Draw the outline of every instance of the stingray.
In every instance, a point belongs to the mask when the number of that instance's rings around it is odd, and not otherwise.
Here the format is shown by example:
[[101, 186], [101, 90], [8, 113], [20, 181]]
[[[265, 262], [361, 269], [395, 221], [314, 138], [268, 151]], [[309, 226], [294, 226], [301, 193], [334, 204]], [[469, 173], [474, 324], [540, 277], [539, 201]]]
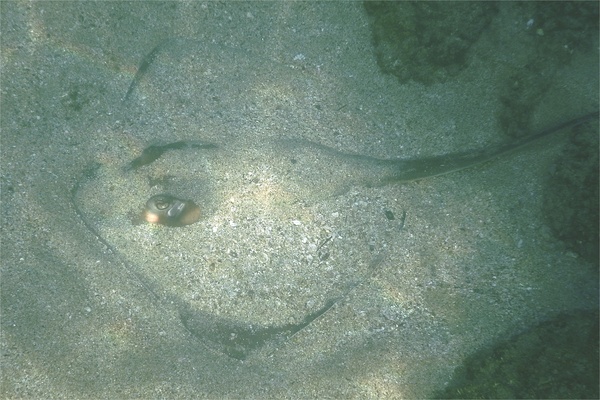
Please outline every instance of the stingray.
[[[515, 141], [486, 148], [432, 157], [409, 159], [386, 159], [340, 151], [309, 140], [294, 138], [269, 139], [250, 147], [231, 141], [217, 142], [199, 139], [154, 143], [121, 164], [93, 164], [84, 172], [72, 191], [74, 208], [86, 226], [121, 262], [127, 273], [149, 293], [161, 307], [178, 314], [184, 327], [205, 345], [233, 358], [242, 360], [257, 352], [270, 352], [321, 318], [381, 269], [386, 259], [386, 248], [395, 242], [407, 216], [406, 209], [397, 221], [389, 209], [381, 219], [379, 205], [365, 202], [357, 212], [352, 194], [353, 187], [372, 188], [424, 179], [473, 167], [541, 141], [554, 133], [580, 125], [599, 116], [596, 111]], [[173, 227], [144, 223], [139, 217], [148, 198], [164, 193], [199, 204], [202, 216], [199, 222], [185, 226]], [[133, 101], [136, 89], [153, 63], [173, 42], [169, 40], [153, 49], [143, 60], [122, 102]], [[373, 231], [374, 220], [383, 225]]]

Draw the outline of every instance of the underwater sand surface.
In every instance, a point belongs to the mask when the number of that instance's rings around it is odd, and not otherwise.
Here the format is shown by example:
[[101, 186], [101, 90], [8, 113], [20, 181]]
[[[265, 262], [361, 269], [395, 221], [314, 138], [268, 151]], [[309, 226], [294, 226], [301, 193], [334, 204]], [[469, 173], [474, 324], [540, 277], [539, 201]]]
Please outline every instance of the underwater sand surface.
[[[3, 212], [2, 270], [3, 392], [8, 397], [383, 397], [425, 397], [444, 387], [456, 366], [471, 352], [564, 311], [597, 307], [597, 280], [591, 267], [552, 236], [541, 212], [544, 177], [560, 149], [561, 138], [471, 170], [411, 183], [368, 188], [355, 184], [365, 169], [351, 168], [336, 158], [274, 145], [281, 139], [310, 140], [344, 152], [384, 158], [429, 156], [480, 148], [507, 140], [497, 124], [498, 82], [528, 60], [525, 31], [515, 11], [506, 8], [474, 47], [470, 65], [452, 80], [437, 84], [401, 83], [379, 71], [371, 46], [368, 19], [360, 3], [243, 4], [183, 3], [34, 4], [2, 3], [2, 188]], [[598, 107], [597, 45], [593, 54], [578, 54], [559, 71], [533, 114], [538, 131]], [[204, 216], [198, 223], [179, 228], [133, 223], [148, 198], [164, 191], [198, 203]], [[218, 148], [169, 151], [154, 163], [129, 172], [123, 169], [148, 146], [181, 140], [217, 143]], [[227, 346], [227, 335], [282, 326], [302, 327], [267, 336], [261, 345]], [[159, 43], [164, 44], [133, 91], [122, 101], [142, 59]], [[512, 47], [497, 49], [497, 39], [511, 35]], [[301, 326], [321, 309], [326, 311], [305, 326]], [[316, 168], [300, 169], [306, 159]]]

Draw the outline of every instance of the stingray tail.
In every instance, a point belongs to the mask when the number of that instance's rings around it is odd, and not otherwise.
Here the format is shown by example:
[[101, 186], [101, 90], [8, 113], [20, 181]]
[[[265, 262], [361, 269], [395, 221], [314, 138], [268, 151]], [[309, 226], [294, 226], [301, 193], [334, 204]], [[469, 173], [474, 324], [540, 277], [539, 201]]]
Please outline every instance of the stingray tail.
[[440, 156], [410, 160], [380, 160], [381, 163], [386, 163], [390, 174], [382, 178], [378, 183], [381, 185], [394, 182], [406, 182], [434, 176], [442, 175], [478, 165], [492, 160], [520, 149], [562, 130], [569, 128], [573, 128], [594, 119], [598, 118], [600, 112], [593, 112], [557, 125], [533, 135], [526, 136], [515, 141], [491, 148], [461, 153], [454, 153]]

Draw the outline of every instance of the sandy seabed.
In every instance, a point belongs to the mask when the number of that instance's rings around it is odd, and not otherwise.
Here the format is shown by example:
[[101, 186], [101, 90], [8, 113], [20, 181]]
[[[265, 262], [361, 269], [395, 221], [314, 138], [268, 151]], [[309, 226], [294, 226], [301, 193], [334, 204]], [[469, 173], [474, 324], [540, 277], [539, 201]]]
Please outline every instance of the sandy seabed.
[[[499, 82], [529, 61], [527, 19], [505, 5], [471, 50], [469, 66], [442, 84], [402, 83], [380, 72], [373, 51], [368, 18], [361, 3], [256, 3], [2, 2], [1, 90], [2, 165], [2, 396], [8, 398], [103, 398], [428, 397], [448, 384], [456, 367], [471, 353], [565, 311], [598, 308], [598, 272], [551, 235], [542, 210], [545, 177], [560, 148], [560, 139], [464, 172], [408, 183], [366, 189], [353, 178], [367, 173], [338, 160], [269, 144], [285, 138], [314, 141], [343, 152], [383, 158], [428, 156], [479, 148], [506, 140], [497, 123]], [[539, 130], [597, 108], [598, 92], [597, 45], [591, 54], [574, 53], [569, 64], [558, 69], [534, 112], [534, 125]], [[333, 299], [335, 304], [303, 329], [251, 349], [242, 361], [227, 354], [220, 341], [189, 329], [181, 318], [188, 311], [246, 328], [295, 325]], [[167, 189], [197, 201], [205, 214], [199, 223], [177, 229], [130, 223], [149, 197]], [[149, 145], [181, 140], [217, 143], [218, 150], [173, 151], [137, 173], [124, 173], [123, 167]], [[170, 37], [127, 100], [122, 101], [143, 57]], [[317, 167], [303, 171], [303, 161]]]

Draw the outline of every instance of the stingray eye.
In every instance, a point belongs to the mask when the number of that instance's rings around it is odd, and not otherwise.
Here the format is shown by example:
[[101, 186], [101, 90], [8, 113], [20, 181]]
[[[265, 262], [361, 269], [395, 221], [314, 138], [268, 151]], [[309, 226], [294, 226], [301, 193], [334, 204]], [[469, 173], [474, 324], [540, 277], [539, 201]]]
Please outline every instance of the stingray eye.
[[201, 215], [199, 207], [191, 201], [187, 200], [182, 200], [167, 194], [162, 194], [151, 197], [147, 202], [143, 213], [143, 217], [147, 222], [176, 227], [188, 225], [198, 221]]
[[157, 197], [154, 201], [154, 206], [159, 210], [164, 210], [170, 207], [171, 202], [166, 198], [163, 196], [158, 197], [157, 195], [158, 199]]

